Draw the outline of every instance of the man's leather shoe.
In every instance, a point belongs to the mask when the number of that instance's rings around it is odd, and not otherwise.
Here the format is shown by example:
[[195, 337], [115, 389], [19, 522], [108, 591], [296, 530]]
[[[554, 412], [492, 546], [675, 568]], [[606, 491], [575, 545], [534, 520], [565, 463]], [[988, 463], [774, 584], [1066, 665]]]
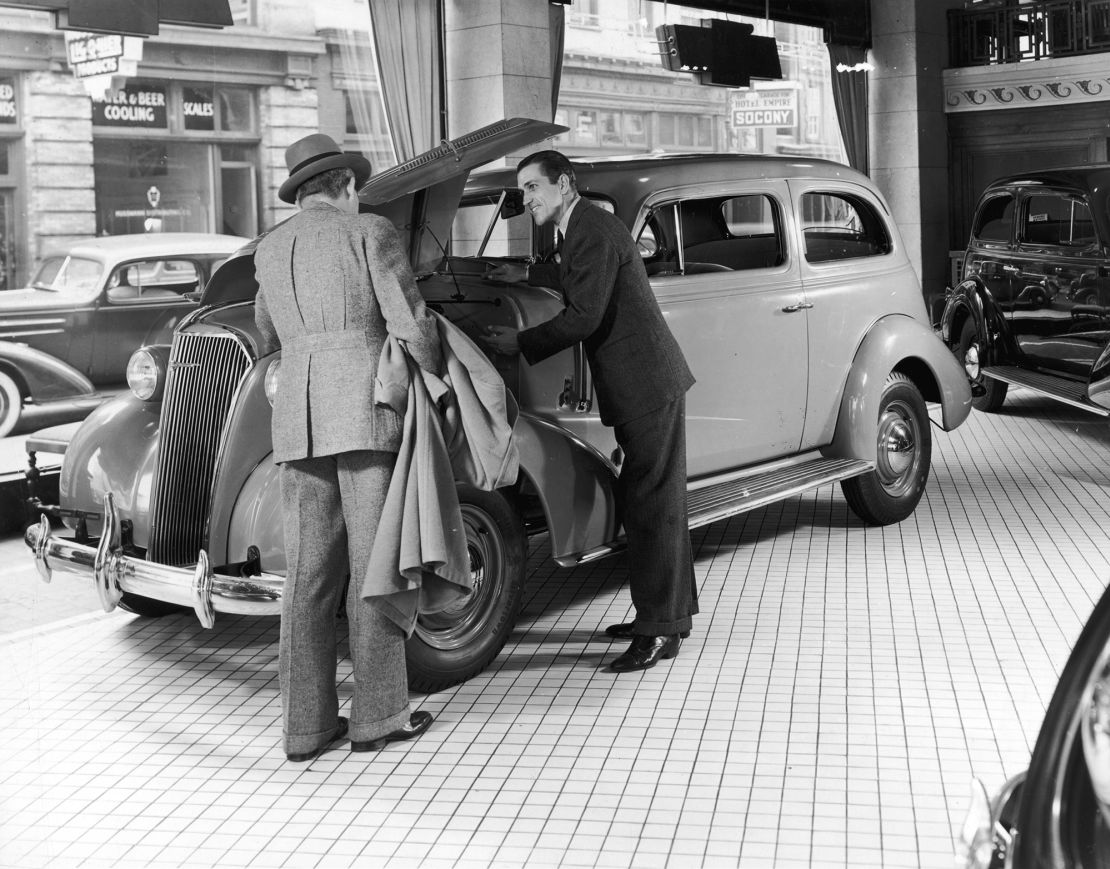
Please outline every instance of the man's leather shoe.
[[348, 719], [340, 715], [337, 719], [337, 725], [331, 736], [314, 750], [309, 752], [289, 753], [286, 754], [288, 760], [292, 762], [303, 762], [312, 760], [324, 752], [331, 743], [345, 736], [348, 731]]
[[[622, 623], [608, 626], [604, 631], [608, 636], [617, 639], [633, 639], [636, 635], [634, 628], [634, 623]], [[683, 639], [690, 637], [690, 630], [680, 632], [679, 636]]]
[[647, 669], [655, 666], [659, 660], [677, 657], [681, 643], [681, 637], [677, 634], [666, 636], [657, 636], [635, 635], [628, 650], [610, 664], [610, 669], [615, 672], [627, 672]]
[[382, 750], [389, 742], [408, 740], [415, 738], [427, 730], [433, 720], [431, 713], [424, 711], [419, 711], [411, 714], [409, 722], [396, 730], [376, 739], [367, 741], [352, 741], [350, 748], [352, 752], [365, 752]]

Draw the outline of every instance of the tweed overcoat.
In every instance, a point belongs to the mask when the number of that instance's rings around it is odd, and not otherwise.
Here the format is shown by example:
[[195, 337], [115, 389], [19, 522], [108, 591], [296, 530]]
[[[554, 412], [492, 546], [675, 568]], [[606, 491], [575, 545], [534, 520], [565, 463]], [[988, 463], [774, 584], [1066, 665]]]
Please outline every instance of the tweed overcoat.
[[571, 212], [558, 264], [532, 265], [529, 274], [530, 284], [556, 287], [562, 291], [567, 307], [552, 319], [518, 333], [521, 353], [531, 365], [582, 341], [594, 380], [602, 423], [615, 426], [639, 417], [680, 397], [695, 383], [680, 347], [665, 322], [653, 292], [642, 259], [626, 226], [615, 216], [581, 197]]
[[255, 256], [258, 291], [255, 317], [266, 351], [281, 346], [282, 364], [274, 405], [272, 429], [275, 463], [354, 450], [398, 451], [403, 421], [393, 409], [375, 403], [374, 382], [382, 349], [388, 333], [403, 341], [419, 367], [437, 374], [441, 367], [437, 323], [426, 309], [393, 225], [383, 217], [368, 214], [352, 215], [326, 203], [312, 204], [272, 230], [259, 244]]

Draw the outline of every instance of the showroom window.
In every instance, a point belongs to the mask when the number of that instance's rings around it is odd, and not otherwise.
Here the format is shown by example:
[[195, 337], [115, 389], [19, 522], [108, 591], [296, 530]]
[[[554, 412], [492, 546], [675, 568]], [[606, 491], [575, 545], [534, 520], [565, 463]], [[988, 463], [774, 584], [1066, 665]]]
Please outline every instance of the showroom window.
[[859, 198], [833, 193], [807, 193], [802, 196], [801, 205], [806, 260], [812, 263], [819, 263], [887, 254], [892, 250], [890, 236], [883, 221], [871, 205]]
[[19, 230], [15, 217], [16, 211], [16, 197], [19, 185], [15, 173], [19, 162], [13, 155], [21, 140], [20, 109], [15, 77], [0, 75], [0, 290], [6, 290], [19, 285], [16, 273], [16, 242]]

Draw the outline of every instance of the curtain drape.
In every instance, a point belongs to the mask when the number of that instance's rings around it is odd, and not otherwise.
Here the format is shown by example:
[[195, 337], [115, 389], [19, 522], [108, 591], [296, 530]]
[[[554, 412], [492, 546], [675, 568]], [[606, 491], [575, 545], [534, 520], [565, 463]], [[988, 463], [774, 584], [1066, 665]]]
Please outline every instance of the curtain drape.
[[376, 59], [388, 124], [398, 161], [403, 162], [437, 145], [440, 140], [441, 91], [440, 87], [441, 69], [438, 0], [369, 0]]
[[551, 104], [552, 122], [558, 107], [565, 38], [565, 14], [563, 5], [550, 5], [549, 9], [550, 57], [551, 81], [552, 81]]
[[869, 168], [868, 141], [868, 90], [866, 64], [866, 49], [829, 43], [828, 48], [830, 59], [833, 98], [849, 164], [854, 168], [866, 174]]

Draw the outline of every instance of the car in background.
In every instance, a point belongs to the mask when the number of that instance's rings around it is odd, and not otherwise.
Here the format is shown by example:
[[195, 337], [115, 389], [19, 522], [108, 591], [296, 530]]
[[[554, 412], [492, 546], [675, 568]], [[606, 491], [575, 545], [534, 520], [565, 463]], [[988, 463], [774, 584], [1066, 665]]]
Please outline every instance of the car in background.
[[194, 308], [215, 267], [250, 239], [227, 235], [200, 233], [157, 233], [99, 237], [74, 242], [42, 258], [28, 287], [0, 292], [0, 438], [13, 430], [27, 405], [72, 411], [74, 416], [85, 415], [104, 399], [101, 389], [126, 386], [126, 366], [132, 352], [142, 345], [169, 340], [174, 326]]
[[[921, 289], [885, 202], [868, 177], [837, 163], [737, 155], [671, 155], [575, 162], [580, 192], [620, 218], [638, 242], [654, 293], [698, 380], [686, 396], [689, 525], [693, 528], [839, 481], [851, 509], [870, 523], [889, 524], [910, 516], [922, 496], [930, 471], [931, 419], [947, 431], [963, 423], [970, 411], [971, 391], [961, 368], [930, 328]], [[152, 616], [187, 605], [210, 627], [217, 612], [277, 614], [286, 567], [278, 472], [272, 458], [270, 399], [280, 371], [280, 352], [263, 354], [254, 324], [254, 246], [242, 250], [216, 272], [197, 310], [178, 325], [171, 344], [140, 349], [134, 357], [132, 391], [103, 405], [84, 422], [65, 449], [59, 499], [73, 538], [54, 537], [46, 517], [26, 535], [43, 578], [60, 569], [93, 576], [102, 604]], [[407, 649], [410, 687], [436, 691], [476, 674], [499, 653], [516, 621], [526, 578], [526, 534], [546, 532], [553, 561], [568, 568], [620, 551], [625, 544], [613, 489], [623, 461], [611, 429], [601, 424], [585, 352], [580, 344], [532, 366], [513, 356], [492, 359], [520, 408], [514, 431], [522, 469], [515, 484], [490, 492], [459, 486], [474, 592], [447, 611], [421, 614]], [[488, 264], [554, 258], [555, 227], [536, 228], [525, 211], [512, 169], [468, 175], [479, 166], [534, 146], [566, 128], [525, 119], [507, 119], [457, 139], [370, 179], [360, 192], [361, 204], [398, 226], [425, 302], [476, 339], [491, 325], [527, 328], [559, 314], [565, 302], [557, 289], [487, 281]]]
[[1062, 671], [1037, 738], [1027, 770], [1008, 781], [991, 800], [980, 781], [974, 781], [971, 807], [959, 836], [956, 865], [968, 869], [1104, 869], [1110, 865], [1110, 588], [1106, 590], [1093, 610]]
[[941, 335], [964, 366], [975, 393], [974, 407], [987, 412], [1000, 409], [1012, 384], [1102, 416], [1110, 416], [1110, 191], [1110, 163], [1030, 172], [1001, 178], [988, 185], [978, 202], [958, 284], [948, 292], [940, 323]]

